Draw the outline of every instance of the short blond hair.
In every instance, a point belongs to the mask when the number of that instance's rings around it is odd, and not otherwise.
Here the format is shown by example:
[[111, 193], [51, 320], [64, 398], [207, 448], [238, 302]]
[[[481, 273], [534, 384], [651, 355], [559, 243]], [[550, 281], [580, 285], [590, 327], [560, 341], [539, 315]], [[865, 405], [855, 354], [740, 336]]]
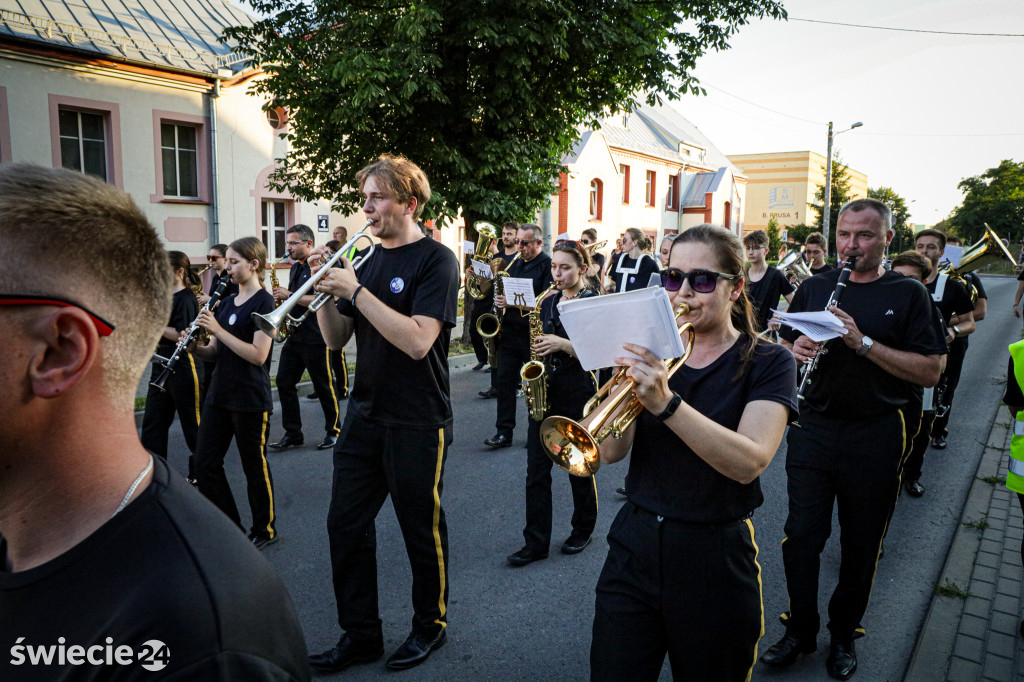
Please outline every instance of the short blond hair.
[[[20, 163], [0, 165], [0, 291], [58, 297], [78, 302], [117, 327], [113, 333], [99, 342], [104, 389], [114, 401], [131, 400], [159, 338], [170, 317], [173, 275], [167, 254], [154, 228], [128, 194], [95, 178], [73, 171]], [[59, 258], [42, 249], [45, 244], [59, 248]]]
[[367, 178], [372, 177], [376, 179], [384, 193], [394, 197], [399, 203], [407, 203], [414, 197], [418, 200], [413, 215], [413, 220], [419, 220], [427, 203], [432, 195], [428, 179], [421, 168], [404, 156], [384, 154], [356, 173], [360, 194]]

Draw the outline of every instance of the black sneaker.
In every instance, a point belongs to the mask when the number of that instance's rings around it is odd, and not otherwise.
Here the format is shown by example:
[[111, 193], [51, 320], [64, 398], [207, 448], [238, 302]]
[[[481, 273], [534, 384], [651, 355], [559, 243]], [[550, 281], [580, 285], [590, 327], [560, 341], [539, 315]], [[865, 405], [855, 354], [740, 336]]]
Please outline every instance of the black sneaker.
[[526, 547], [507, 557], [507, 561], [510, 566], [517, 567], [525, 566], [536, 561], [548, 558], [548, 552], [535, 550]]
[[269, 537], [250, 535], [249, 540], [257, 550], [262, 550], [269, 545], [276, 543], [280, 537], [276, 533], [273, 537], [267, 538]]
[[571, 555], [582, 552], [585, 547], [589, 545], [592, 539], [592, 535], [588, 534], [585, 537], [574, 530], [562, 546], [560, 551], [564, 554]]
[[292, 448], [304, 446], [304, 439], [300, 436], [295, 436], [287, 434], [276, 442], [270, 444], [269, 448], [276, 451], [281, 451]]

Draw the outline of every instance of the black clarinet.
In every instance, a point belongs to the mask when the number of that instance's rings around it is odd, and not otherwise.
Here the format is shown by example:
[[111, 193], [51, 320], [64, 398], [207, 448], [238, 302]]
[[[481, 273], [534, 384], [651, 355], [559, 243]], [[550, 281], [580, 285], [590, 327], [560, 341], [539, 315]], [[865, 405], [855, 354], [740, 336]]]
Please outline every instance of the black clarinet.
[[[179, 341], [169, 358], [164, 358], [158, 355], [154, 355], [154, 359], [164, 365], [163, 371], [150, 385], [158, 389], [162, 392], [166, 390], [164, 386], [170, 375], [174, 373], [174, 368], [187, 347], [201, 328], [198, 324], [198, 315], [188, 328], [186, 336]], [[230, 282], [230, 275], [225, 273], [219, 280], [208, 301], [200, 312], [213, 309], [224, 295]]]
[[[851, 274], [856, 257], [852, 257], [844, 263], [835, 288], [825, 306], [825, 310], [833, 306], [838, 306]], [[827, 352], [826, 346], [828, 339], [820, 344], [817, 353], [810, 363], [805, 364], [797, 395], [798, 403], [804, 400], [806, 387], [811, 383], [810, 378], [815, 371], [820, 357]]]

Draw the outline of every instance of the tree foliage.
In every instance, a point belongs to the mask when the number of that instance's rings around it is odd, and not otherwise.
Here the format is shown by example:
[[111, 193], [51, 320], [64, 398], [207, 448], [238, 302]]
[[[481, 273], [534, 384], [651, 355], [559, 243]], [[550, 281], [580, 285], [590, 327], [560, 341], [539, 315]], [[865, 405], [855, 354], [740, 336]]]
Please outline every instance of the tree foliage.
[[794, 244], [798, 250], [805, 242], [807, 237], [812, 233], [818, 231], [817, 227], [801, 223], [787, 226], [786, 231], [787, 242]]
[[766, 260], [777, 260], [779, 257], [779, 252], [783, 242], [780, 233], [778, 222], [775, 216], [770, 216], [766, 228], [766, 234], [769, 241], [768, 251], [766, 255]]
[[985, 222], [1002, 237], [1009, 237], [1012, 243], [1018, 241], [1024, 234], [1024, 162], [1019, 163], [1012, 160], [1002, 160], [997, 167], [988, 169], [980, 175], [963, 179], [957, 186], [965, 194], [962, 204], [954, 210], [949, 219], [949, 224], [967, 245], [982, 238]]
[[351, 214], [360, 204], [352, 179], [357, 170], [381, 153], [403, 153], [425, 169], [435, 193], [425, 215], [452, 217], [462, 208], [469, 225], [471, 216], [496, 221], [531, 218], [554, 192], [563, 156], [570, 152], [583, 126], [596, 126], [598, 117], [626, 109], [642, 101], [653, 104], [688, 93], [703, 93], [691, 71], [706, 52], [728, 49], [730, 38], [753, 17], [785, 18], [781, 4], [773, 0], [707, 0], [703, 1], [579, 0], [382, 0], [372, 3], [347, 0], [247, 0], [265, 18], [248, 27], [231, 28], [224, 34], [266, 71], [267, 77], [255, 80], [254, 90], [290, 112], [289, 152], [270, 182], [305, 199], [330, 198], [336, 209]]
[[[832, 255], [836, 254], [835, 228], [837, 224], [839, 211], [842, 206], [853, 198], [848, 167], [843, 164], [838, 152], [834, 152], [833, 157], [829, 220], [830, 229], [828, 253]], [[810, 205], [817, 215], [816, 226], [816, 231], [823, 231], [824, 201], [825, 188], [822, 184], [817, 190], [815, 197], [818, 203]]]
[[889, 251], [895, 253], [914, 248], [914, 238], [913, 225], [909, 224], [909, 211], [906, 201], [891, 188], [887, 187], [868, 188], [868, 197], [876, 199], [886, 204], [892, 210], [894, 237]]

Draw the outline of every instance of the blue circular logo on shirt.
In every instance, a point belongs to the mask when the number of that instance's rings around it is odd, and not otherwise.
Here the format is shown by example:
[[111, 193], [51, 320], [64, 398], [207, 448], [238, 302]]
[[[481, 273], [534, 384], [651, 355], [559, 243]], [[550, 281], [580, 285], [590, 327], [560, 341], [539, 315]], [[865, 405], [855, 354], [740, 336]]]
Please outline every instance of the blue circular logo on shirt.
[[403, 291], [405, 284], [404, 280], [400, 277], [395, 277], [390, 284], [390, 288], [392, 292], [397, 294]]
[[232, 313], [228, 320], [228, 321], [230, 325], [234, 325], [237, 319], [237, 315], [234, 313]]

